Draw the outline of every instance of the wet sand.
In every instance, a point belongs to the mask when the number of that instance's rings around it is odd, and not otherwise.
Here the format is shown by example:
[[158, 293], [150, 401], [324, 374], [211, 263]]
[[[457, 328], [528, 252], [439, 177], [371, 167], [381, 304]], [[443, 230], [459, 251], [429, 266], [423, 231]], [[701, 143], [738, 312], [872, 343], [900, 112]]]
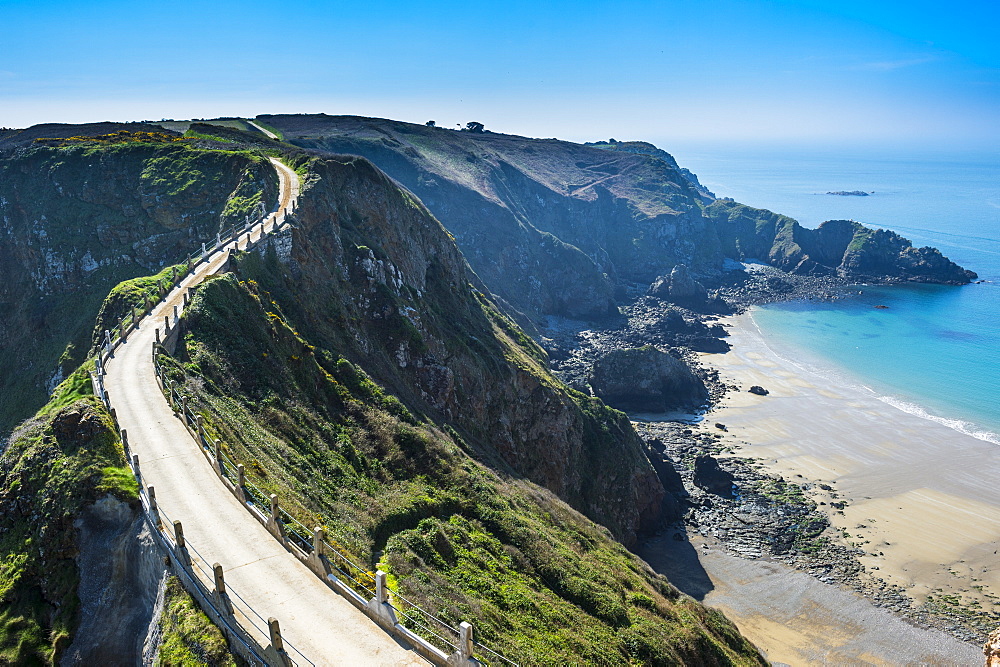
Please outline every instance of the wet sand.
[[[719, 370], [723, 380], [742, 389], [731, 393], [708, 415], [702, 428], [716, 433], [715, 422], [726, 425], [725, 444], [735, 446], [737, 455], [762, 459], [767, 468], [799, 483], [807, 481], [829, 484], [836, 495], [816, 489], [811, 494], [818, 502], [847, 501], [843, 514], [825, 504], [833, 525], [868, 554], [860, 560], [887, 581], [903, 586], [919, 603], [929, 594], [960, 593], [966, 601], [977, 600], [988, 610], [1000, 599], [1000, 447], [891, 406], [862, 386], [853, 386], [823, 368], [793, 362], [794, 354], [765, 339], [748, 314], [724, 319], [733, 349], [725, 354], [704, 354], [701, 360]], [[760, 396], [745, 391], [755, 384], [768, 389], [770, 395]], [[782, 640], [773, 638], [760, 640], [763, 648], [779, 645]], [[734, 619], [740, 625], [740, 613], [733, 607]]]
[[648, 541], [639, 552], [656, 570], [665, 574], [682, 590], [724, 612], [766, 655], [771, 663], [793, 665], [978, 665], [983, 661], [980, 647], [960, 642], [944, 632], [917, 628], [851, 591], [825, 583], [783, 564], [761, 560], [747, 560], [730, 555], [718, 548], [705, 549], [706, 542], [698, 536], [680, 543], [668, 535]]

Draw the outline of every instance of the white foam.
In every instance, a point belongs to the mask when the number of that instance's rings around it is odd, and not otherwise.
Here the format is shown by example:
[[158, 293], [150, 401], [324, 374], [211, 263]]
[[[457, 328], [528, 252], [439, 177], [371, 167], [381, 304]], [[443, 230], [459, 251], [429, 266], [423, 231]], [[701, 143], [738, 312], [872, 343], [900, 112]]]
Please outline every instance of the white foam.
[[930, 413], [920, 406], [892, 396], [876, 395], [879, 400], [906, 413], [940, 424], [964, 434], [988, 442], [1000, 445], [1000, 435], [982, 429], [976, 425], [967, 421], [942, 417]]
[[994, 444], [1000, 445], [1000, 434], [989, 431], [972, 422], [935, 415], [919, 405], [891, 395], [884, 395], [872, 388], [853, 380], [847, 371], [826, 360], [822, 361], [812, 358], [808, 361], [800, 359], [796, 360], [780, 353], [769, 344], [766, 336], [754, 318], [752, 309], [749, 314], [750, 320], [760, 337], [761, 342], [773, 356], [790, 366], [823, 379], [875, 397], [882, 402], [905, 413], [939, 424], [968, 436]]

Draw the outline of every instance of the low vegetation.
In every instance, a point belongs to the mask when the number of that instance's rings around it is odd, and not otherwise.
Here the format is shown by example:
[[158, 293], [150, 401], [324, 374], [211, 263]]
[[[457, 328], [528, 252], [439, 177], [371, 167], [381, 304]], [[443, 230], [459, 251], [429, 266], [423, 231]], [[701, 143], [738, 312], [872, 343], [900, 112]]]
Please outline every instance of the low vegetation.
[[163, 611], [160, 623], [162, 634], [156, 664], [162, 667], [185, 667], [199, 665], [205, 665], [209, 667], [230, 667], [236, 664], [229, 652], [225, 639], [220, 631], [197, 606], [194, 601], [185, 591], [176, 577], [169, 576], [166, 583]]
[[[276, 493], [284, 507], [306, 525], [325, 525], [332, 540], [374, 571], [377, 566], [390, 573], [395, 591], [454, 625], [470, 619], [486, 644], [525, 664], [560, 664], [577, 661], [599, 664], [760, 663], [755, 651], [721, 615], [684, 596], [594, 524], [543, 488], [477, 462], [455, 429], [438, 427], [376, 384], [357, 364], [304, 338], [284, 315], [283, 305], [253, 281], [224, 276], [202, 285], [184, 317], [184, 344], [175, 357], [162, 360], [231, 457], [246, 466], [250, 480], [268, 493]], [[534, 350], [526, 343], [525, 360], [532, 359]]]
[[[263, 200], [268, 208], [276, 201], [277, 178], [265, 155], [250, 151], [206, 150], [146, 132], [127, 132], [59, 141], [57, 148], [37, 144], [24, 150], [0, 154], [0, 216], [7, 234], [0, 250], [0, 283], [6, 286], [4, 318], [0, 323], [0, 418], [0, 443], [16, 424], [32, 415], [45, 403], [53, 388], [85, 359], [92, 346], [95, 317], [106, 295], [121, 281], [151, 274], [185, 259], [203, 241], [213, 241], [218, 230], [254, 215]], [[117, 318], [125, 313], [116, 307], [109, 314]], [[109, 318], [101, 318], [99, 335], [104, 330]]]
[[137, 485], [125, 463], [121, 443], [113, 429], [110, 417], [92, 393], [87, 368], [81, 368], [61, 384], [50, 401], [35, 418], [21, 425], [15, 433], [0, 465], [0, 514], [3, 528], [0, 532], [0, 664], [47, 664], [57, 662], [61, 653], [69, 644], [78, 620], [79, 601], [76, 594], [79, 576], [74, 558], [76, 553], [74, 521], [83, 509], [107, 493], [132, 504], [137, 503]]

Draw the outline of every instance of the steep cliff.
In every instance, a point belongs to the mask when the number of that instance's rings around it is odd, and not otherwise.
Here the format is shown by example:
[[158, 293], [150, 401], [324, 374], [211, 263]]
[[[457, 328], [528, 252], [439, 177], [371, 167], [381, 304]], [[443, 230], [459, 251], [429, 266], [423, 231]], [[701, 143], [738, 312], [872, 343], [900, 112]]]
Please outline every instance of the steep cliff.
[[626, 541], [660, 514], [663, 490], [627, 418], [597, 401], [566, 389], [546, 371], [543, 352], [479, 291], [449, 235], [422, 205], [365, 160], [354, 158], [312, 162], [293, 225], [252, 252], [234, 255], [231, 275], [211, 280], [199, 289], [182, 320], [184, 334], [170, 373], [234, 459], [246, 462], [249, 476], [308, 524], [323, 522], [337, 542], [365, 561], [391, 572], [401, 593], [454, 623], [465, 613], [475, 614], [479, 636], [522, 662], [758, 664], [756, 653], [721, 616], [681, 596], [570, 504]]
[[[194, 607], [191, 598], [176, 585], [167, 585], [166, 612], [158, 622], [156, 602], [166, 573], [162, 554], [152, 541], [138, 509], [137, 484], [125, 461], [122, 444], [102, 403], [92, 394], [89, 374], [94, 364], [90, 361], [60, 384], [46, 405], [31, 419], [19, 424], [0, 460], [0, 665], [71, 664], [136, 664], [159, 651], [166, 660], [199, 655], [224, 665], [227, 652], [220, 632]], [[158, 623], [158, 632], [149, 632]]]
[[563, 498], [584, 513], [610, 528], [622, 541], [631, 542], [646, 516], [654, 520], [662, 491], [625, 416], [561, 385], [547, 372], [545, 353], [497, 310], [487, 297], [472, 286], [464, 259], [449, 236], [424, 207], [364, 159], [315, 161], [311, 170], [314, 183], [300, 200], [295, 231], [268, 244], [274, 252], [266, 266], [248, 265], [241, 274], [272, 295], [281, 311], [311, 343], [363, 366], [366, 372], [418, 412], [455, 427], [470, 443]]
[[121, 445], [112, 429], [110, 417], [89, 393], [87, 373], [72, 374], [57, 390], [51, 402], [33, 419], [20, 425], [0, 463], [0, 661], [9, 664], [45, 664], [56, 662], [69, 645], [81, 612], [77, 589], [80, 575], [75, 560], [79, 552], [74, 525], [85, 509], [107, 493], [127, 503], [135, 503], [137, 486], [125, 465]]
[[493, 292], [529, 314], [552, 313], [575, 317], [599, 317], [613, 311], [613, 290], [624, 282], [649, 282], [682, 262], [698, 273], [717, 271], [722, 261], [711, 223], [700, 214], [701, 194], [673, 164], [652, 155], [608, 151], [553, 139], [538, 140], [508, 135], [464, 132], [369, 118], [318, 115], [314, 116], [261, 116], [269, 124], [282, 129], [286, 140], [297, 146], [365, 156], [417, 195], [455, 236], [471, 266]]
[[838, 221], [819, 230], [807, 230], [792, 219], [716, 198], [669, 154], [648, 143], [610, 141], [584, 145], [551, 139], [536, 139], [485, 132], [467, 132], [380, 119], [319, 114], [260, 116], [268, 125], [281, 129], [286, 141], [305, 148], [364, 156], [419, 197], [454, 236], [471, 266], [492, 292], [534, 319], [547, 313], [575, 318], [599, 318], [614, 311], [633, 283], [647, 284], [685, 264], [695, 278], [710, 286], [720, 279], [724, 259], [757, 258], [784, 269], [801, 273], [838, 273], [851, 280], [908, 280], [962, 284], [971, 276], [931, 249], [913, 249], [902, 237], [861, 227], [845, 236]]
[[[113, 140], [74, 141], [58, 147], [31, 145], [0, 151], [0, 310], [0, 369], [0, 438], [41, 406], [54, 387], [84, 359], [91, 346], [95, 315], [108, 291], [122, 280], [155, 272], [186, 257], [204, 241], [211, 241], [222, 226], [256, 212], [265, 200], [270, 205], [276, 194], [276, 177], [266, 160], [248, 153], [199, 149], [174, 136], [129, 135]], [[57, 127], [44, 126], [20, 132], [18, 136], [49, 133]], [[72, 134], [63, 125], [61, 135]]]
[[848, 280], [865, 281], [901, 280], [962, 285], [977, 277], [974, 272], [963, 269], [946, 258], [936, 248], [914, 248], [908, 240], [889, 230], [874, 230], [854, 221], [838, 220], [824, 222], [818, 229], [806, 229], [793, 219], [761, 209], [756, 209], [726, 200], [719, 200], [706, 207], [706, 214], [716, 222], [720, 240], [727, 256], [737, 260], [758, 259], [796, 274], [837, 275]]

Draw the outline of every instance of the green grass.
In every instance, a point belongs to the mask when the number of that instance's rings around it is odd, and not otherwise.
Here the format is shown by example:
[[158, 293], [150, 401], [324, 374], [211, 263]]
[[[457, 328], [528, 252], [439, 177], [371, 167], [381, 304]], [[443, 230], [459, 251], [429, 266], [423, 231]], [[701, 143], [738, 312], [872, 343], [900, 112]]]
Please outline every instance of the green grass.
[[[352, 362], [330, 349], [315, 344], [288, 319], [286, 303], [251, 280], [241, 282], [231, 275], [211, 280], [199, 289], [184, 317], [187, 334], [176, 361], [162, 358], [168, 372], [192, 398], [188, 404], [205, 417], [210, 434], [223, 440], [226, 453], [246, 466], [249, 480], [267, 493], [276, 493], [283, 507], [307, 526], [325, 525], [331, 540], [368, 568], [388, 570], [395, 590], [453, 624], [472, 619], [483, 642], [526, 664], [562, 664], [579, 661], [596, 664], [675, 664], [703, 659], [721, 664], [759, 664], [752, 651], [729, 623], [681, 594], [591, 522], [541, 487], [491, 469], [469, 456], [469, 443], [423, 418]], [[594, 426], [590, 446], [596, 447], [619, 422], [620, 414], [581, 396]], [[494, 330], [508, 342], [493, 342], [526, 365], [538, 365], [540, 361], [517, 341], [510, 324], [494, 317]]]
[[[0, 335], [6, 339], [0, 354], [0, 435], [5, 435], [20, 421], [29, 417], [47, 401], [47, 385], [56, 369], [64, 376], [84, 361], [93, 345], [95, 318], [106, 296], [119, 282], [156, 272], [183, 259], [198, 246], [198, 239], [212, 239], [220, 228], [243, 220], [261, 200], [269, 207], [277, 198], [277, 178], [266, 157], [246, 151], [199, 150], [182, 141], [160, 144], [137, 142], [102, 143], [84, 142], [57, 148], [38, 147], [0, 158], [0, 197], [9, 203], [5, 211], [10, 229], [9, 242], [17, 258], [0, 268], [0, 278], [20, 296], [5, 309]], [[133, 303], [118, 299], [98, 324], [98, 335], [118, 320]], [[93, 271], [76, 271], [77, 264], [98, 265]], [[66, 274], [56, 272], [65, 262]]]
[[863, 227], [859, 225], [847, 248], [847, 252], [860, 252], [874, 236], [875, 230]]
[[77, 588], [79, 577], [74, 558], [76, 533], [72, 524], [83, 508], [107, 493], [134, 505], [137, 501], [137, 486], [125, 464], [121, 443], [114, 432], [110, 417], [97, 399], [90, 394], [86, 369], [80, 369], [60, 385], [50, 402], [37, 417], [21, 426], [12, 439], [6, 454], [9, 461], [0, 474], [0, 510], [6, 518], [0, 542], [0, 664], [50, 664], [67, 647], [77, 623]]
[[190, 667], [206, 665], [212, 667], [228, 667], [236, 664], [229, 653], [225, 639], [220, 631], [197, 606], [192, 599], [185, 591], [176, 577], [172, 576], [167, 580], [163, 612], [161, 619], [162, 635], [157, 664], [163, 667]]
[[94, 350], [104, 343], [104, 331], [113, 329], [125, 318], [127, 323], [131, 324], [133, 308], [138, 308], [140, 318], [145, 312], [147, 298], [152, 305], [159, 301], [161, 289], [168, 290], [172, 288], [178, 275], [185, 273], [189, 269], [185, 263], [166, 267], [154, 275], [138, 277], [123, 281], [115, 286], [104, 300], [98, 313], [92, 337], [92, 343]]
[[204, 133], [200, 133], [189, 129], [184, 134], [185, 139], [186, 138], [208, 140], [229, 144], [228, 140], [222, 137]]

